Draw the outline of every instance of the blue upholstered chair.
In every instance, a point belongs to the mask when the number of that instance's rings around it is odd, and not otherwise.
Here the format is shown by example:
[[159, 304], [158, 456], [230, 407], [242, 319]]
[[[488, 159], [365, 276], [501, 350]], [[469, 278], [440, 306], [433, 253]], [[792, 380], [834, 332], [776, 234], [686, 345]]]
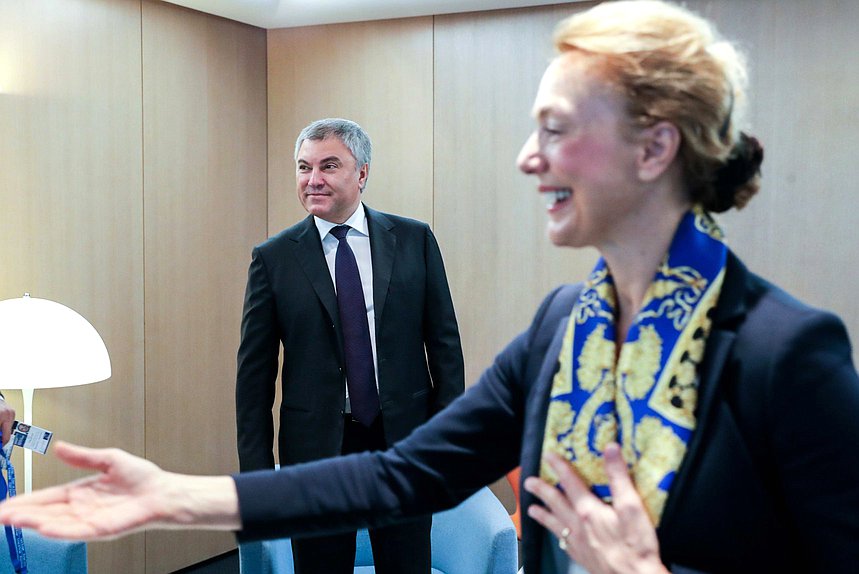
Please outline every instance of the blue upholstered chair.
[[[70, 542], [45, 538], [30, 530], [24, 530], [23, 533], [29, 574], [87, 574], [87, 559], [86, 544], [82, 542]], [[0, 573], [14, 573], [4, 533], [0, 535], [3, 541], [0, 545]]]
[[[432, 533], [432, 565], [434, 574], [516, 574], [518, 566], [518, 549], [516, 531], [506, 510], [488, 488], [483, 488], [457, 507], [434, 515]], [[294, 574], [290, 539], [281, 539], [240, 544], [240, 564], [242, 574]], [[355, 574], [374, 574], [371, 546], [367, 530], [358, 532], [355, 568]]]

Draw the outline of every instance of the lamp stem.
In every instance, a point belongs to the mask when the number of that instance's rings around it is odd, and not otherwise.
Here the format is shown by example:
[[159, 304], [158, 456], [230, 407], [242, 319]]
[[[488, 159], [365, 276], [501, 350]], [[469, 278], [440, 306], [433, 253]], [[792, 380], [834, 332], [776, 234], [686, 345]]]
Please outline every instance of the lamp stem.
[[[23, 401], [23, 422], [28, 425], [32, 425], [32, 416], [34, 388], [26, 388], [22, 389]], [[32, 451], [29, 449], [23, 449], [24, 463], [25, 493], [30, 493], [32, 490]]]

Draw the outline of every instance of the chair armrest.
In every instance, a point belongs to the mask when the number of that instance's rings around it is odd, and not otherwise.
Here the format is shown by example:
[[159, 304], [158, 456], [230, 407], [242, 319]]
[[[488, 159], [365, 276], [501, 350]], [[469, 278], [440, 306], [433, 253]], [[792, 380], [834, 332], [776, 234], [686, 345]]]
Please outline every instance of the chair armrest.
[[[518, 548], [516, 532], [508, 513], [489, 488], [483, 488], [457, 507], [434, 515], [432, 531], [432, 567], [444, 574], [516, 574], [518, 566]], [[248, 542], [239, 545], [240, 572], [250, 574], [294, 574], [294, 568], [290, 538], [284, 538], [275, 540]], [[367, 531], [358, 532], [356, 554], [356, 569], [362, 567], [368, 568], [373, 563]]]
[[294, 574], [294, 565], [290, 538], [282, 538], [280, 539], [246, 542], [239, 544], [239, 552], [240, 572], [247, 574]]
[[[44, 572], [54, 574], [86, 574], [88, 569], [86, 544], [82, 542], [74, 542], [45, 538], [34, 531], [24, 529], [23, 535], [29, 570], [35, 573]], [[4, 540], [0, 554], [0, 572], [14, 572], [11, 563], [8, 547], [5, 542], [5, 536], [1, 536]]]
[[505, 508], [488, 488], [484, 487], [457, 507], [434, 515], [432, 534], [433, 556], [433, 567], [447, 574], [516, 574], [518, 567], [518, 546], [515, 528]]

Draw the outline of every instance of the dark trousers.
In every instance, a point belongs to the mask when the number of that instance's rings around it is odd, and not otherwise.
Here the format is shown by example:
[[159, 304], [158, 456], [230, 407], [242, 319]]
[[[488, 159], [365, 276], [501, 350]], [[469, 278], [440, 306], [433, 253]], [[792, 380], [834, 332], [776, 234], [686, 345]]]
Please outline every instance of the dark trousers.
[[[431, 548], [430, 544], [431, 516], [428, 516], [386, 527], [368, 529], [373, 553], [376, 574], [429, 574], [431, 567]], [[356, 546], [356, 532], [342, 534], [308, 538], [291, 539], [296, 574], [353, 574]], [[381, 414], [369, 429], [354, 421], [347, 414], [345, 418], [342, 454], [386, 449]]]

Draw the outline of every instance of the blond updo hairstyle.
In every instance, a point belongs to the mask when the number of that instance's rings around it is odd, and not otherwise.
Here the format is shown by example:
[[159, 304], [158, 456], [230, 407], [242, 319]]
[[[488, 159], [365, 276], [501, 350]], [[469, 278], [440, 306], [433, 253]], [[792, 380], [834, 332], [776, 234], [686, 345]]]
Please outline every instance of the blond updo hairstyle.
[[739, 131], [744, 112], [747, 76], [744, 58], [730, 43], [720, 38], [709, 22], [680, 6], [659, 0], [621, 0], [601, 4], [563, 20], [556, 29], [554, 38], [556, 50], [561, 53], [578, 50], [594, 56], [598, 71], [624, 95], [633, 126], [646, 127], [661, 121], [672, 122], [680, 132], [682, 141], [678, 152], [691, 200], [711, 212], [721, 212], [733, 207], [742, 208], [758, 190], [763, 152], [757, 140]]

